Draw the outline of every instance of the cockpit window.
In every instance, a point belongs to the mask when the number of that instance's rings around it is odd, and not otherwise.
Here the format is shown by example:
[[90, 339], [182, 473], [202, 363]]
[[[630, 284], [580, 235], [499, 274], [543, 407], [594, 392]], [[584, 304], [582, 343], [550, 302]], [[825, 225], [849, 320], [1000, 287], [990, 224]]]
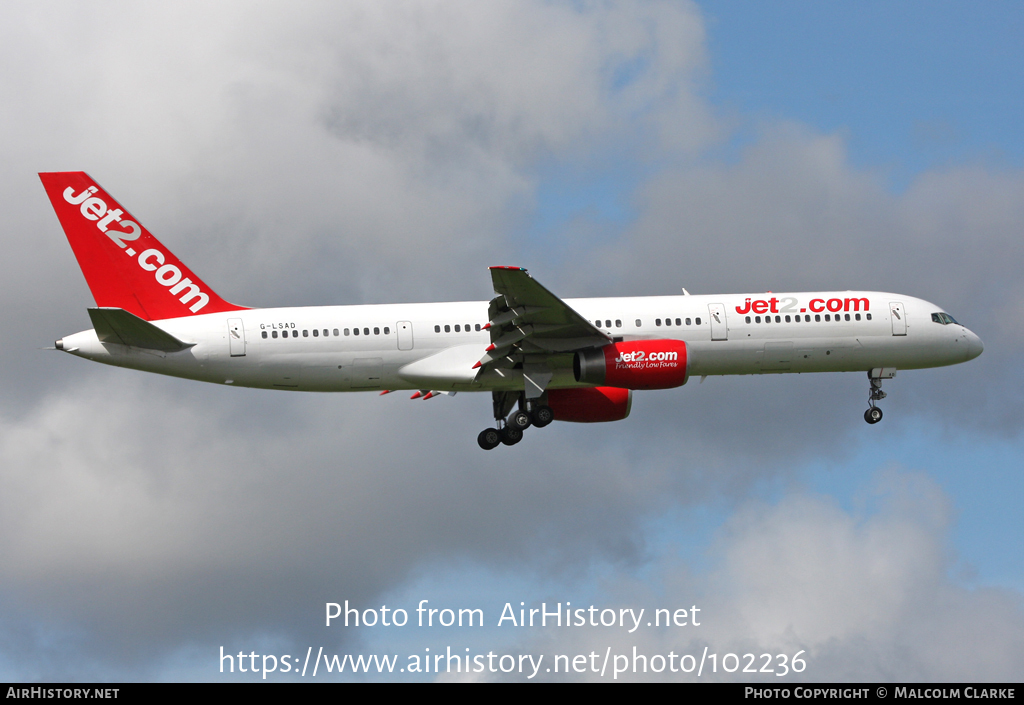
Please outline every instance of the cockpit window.
[[954, 324], [959, 325], [957, 321], [950, 315], [943, 312], [933, 313], [931, 315], [933, 322], [939, 323], [943, 325]]

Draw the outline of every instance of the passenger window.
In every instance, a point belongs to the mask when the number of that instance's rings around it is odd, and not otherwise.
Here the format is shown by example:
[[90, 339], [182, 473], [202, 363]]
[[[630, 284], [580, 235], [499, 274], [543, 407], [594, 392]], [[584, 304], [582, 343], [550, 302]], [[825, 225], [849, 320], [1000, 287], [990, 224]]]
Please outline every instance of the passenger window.
[[601, 322], [600, 320], [596, 320], [595, 323], [595, 327], [600, 328], [601, 326]]
[[856, 321], [860, 321], [861, 320], [861, 316], [858, 312], [856, 315], [855, 313], [855, 319]]
[[[334, 330], [334, 337], [337, 338], [338, 336], [338, 330], [336, 327]], [[348, 331], [345, 331], [345, 335], [348, 335]], [[324, 335], [328, 334], [326, 333], [328, 332], [324, 331]]]
[[435, 333], [439, 333], [441, 332], [440, 325], [435, 325], [434, 327]]
[[444, 327], [444, 332], [446, 333], [450, 333], [451, 331], [451, 326], [446, 324]]
[[[691, 320], [690, 318], [686, 318], [685, 320], [685, 324], [688, 326], [692, 325], [691, 324]], [[758, 317], [758, 322], [760, 322], [760, 320]]]
[[389, 335], [390, 331], [389, 327], [384, 327], [383, 331], [385, 335]]
[[866, 313], [868, 314], [865, 314], [866, 320], [872, 320], [872, 316], [870, 313]]
[[620, 328], [622, 327], [622, 323], [620, 319], [616, 319], [615, 322], [615, 326], [616, 328]]
[[751, 322], [751, 318], [750, 316], [746, 316], [745, 318], [745, 322], [748, 324], [752, 323]]
[[816, 314], [814, 318], [815, 318], [815, 322], [821, 322], [821, 316], [820, 314]]
[[278, 333], [275, 329], [275, 331], [272, 331], [272, 338], [276, 339], [277, 337], [278, 339]]
[[365, 327], [364, 326], [363, 333], [365, 335], [369, 335], [369, 328]]
[[380, 333], [380, 328], [378, 327], [373, 327], [374, 335], [379, 335]]
[[672, 321], [671, 318], [666, 318], [665, 320], [665, 324], [666, 326], [670, 326], [672, 325]]
[[695, 317], [695, 324], [699, 326], [700, 324], [701, 326], [701, 318], [697, 317], [696, 319]]
[[675, 324], [676, 326], [680, 326], [681, 324], [681, 320], [680, 318], [676, 318], [675, 320]]
[[655, 325], [659, 327], [661, 326], [662, 322], [660, 318], [659, 318], [655, 320]]
[[344, 330], [344, 334], [345, 336], [349, 336], [350, 334], [350, 329], [346, 328]]
[[636, 319], [635, 322], [636, 327], [641, 327], [642, 323], [641, 324], [641, 319]]
[[765, 316], [765, 323], [771, 323], [771, 316]]
[[318, 329], [314, 329], [313, 332], [313, 337], [319, 337], [319, 333]]
[[268, 338], [268, 335], [266, 331], [262, 331], [262, 338], [264, 339]]
[[481, 325], [479, 324], [475, 324], [475, 331], [479, 332], [481, 329]]
[[786, 315], [785, 318], [785, 322], [789, 323], [791, 320], [789, 315]]
[[456, 333], [461, 332], [461, 327], [458, 323], [454, 326], [454, 330]]
[[761, 323], [761, 318], [760, 316], [756, 316], [755, 318], [755, 322], [759, 324]]
[[360, 336], [360, 329], [358, 328], [354, 328], [353, 331], [354, 335], [358, 336], [359, 334]]
[[830, 314], [825, 314], [825, 320], [826, 322], [830, 322], [831, 321]]
[[303, 337], [309, 337], [309, 331], [304, 329], [302, 333], [303, 335]]
[[844, 317], [846, 321], [850, 321], [851, 320], [850, 313], [849, 315], [848, 313], [844, 315]]

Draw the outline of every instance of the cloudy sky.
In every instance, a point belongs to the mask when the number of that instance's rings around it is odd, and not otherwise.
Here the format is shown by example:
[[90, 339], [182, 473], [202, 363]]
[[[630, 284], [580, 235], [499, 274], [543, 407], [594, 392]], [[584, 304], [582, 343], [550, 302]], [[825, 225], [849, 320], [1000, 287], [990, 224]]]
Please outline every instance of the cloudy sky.
[[[1014, 3], [606, 2], [162, 3], [5, 2], [0, 37], [0, 182], [6, 216], [0, 272], [5, 340], [0, 356], [0, 680], [215, 680], [261, 676], [219, 673], [219, 652], [399, 654], [445, 651], [508, 654], [647, 653], [804, 654], [802, 674], [703, 673], [703, 680], [1019, 680], [1024, 655], [1023, 376], [1017, 355], [1024, 341], [1024, 101], [1023, 10]], [[904, 373], [888, 384], [882, 425], [863, 423], [867, 381], [859, 374], [723, 378], [636, 396], [629, 420], [609, 425], [554, 424], [514, 447], [481, 452], [475, 434], [490, 420], [490, 398], [468, 394], [415, 404], [398, 395], [302, 395], [216, 387], [100, 366], [41, 348], [88, 326], [89, 292], [35, 173], [85, 169], [226, 299], [253, 307], [489, 299], [488, 264], [517, 264], [564, 297], [830, 289], [893, 290], [934, 301], [983, 337], [985, 354], [964, 366]], [[566, 603], [612, 609], [701, 608], [701, 625], [667, 629], [497, 627], [503, 605]], [[324, 627], [324, 603], [345, 601], [370, 608], [483, 608], [488, 624], [474, 629]], [[667, 672], [629, 677], [695, 679]]]

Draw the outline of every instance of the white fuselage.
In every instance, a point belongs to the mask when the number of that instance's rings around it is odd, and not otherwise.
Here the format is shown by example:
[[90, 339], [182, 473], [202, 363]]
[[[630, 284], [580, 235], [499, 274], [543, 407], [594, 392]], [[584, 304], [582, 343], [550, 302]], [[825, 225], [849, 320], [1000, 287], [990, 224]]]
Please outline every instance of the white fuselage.
[[[92, 329], [62, 339], [63, 350], [98, 362], [191, 379], [238, 386], [301, 391], [364, 391], [376, 389], [424, 389], [458, 391], [523, 390], [522, 373], [514, 369], [472, 369], [490, 342], [489, 331], [480, 329], [488, 320], [488, 302], [431, 303], [253, 309], [162, 320], [152, 323], [193, 347], [180, 352], [165, 353], [100, 342]], [[686, 341], [691, 376], [798, 372], [861, 371], [877, 368], [915, 369], [956, 364], [976, 357], [983, 350], [980, 338], [960, 324], [934, 322], [932, 315], [943, 310], [919, 298], [876, 292], [813, 292], [809, 293], [571, 299], [564, 302], [611, 337], [631, 340], [668, 338]], [[570, 355], [555, 366], [549, 388], [588, 386], [574, 381]]]

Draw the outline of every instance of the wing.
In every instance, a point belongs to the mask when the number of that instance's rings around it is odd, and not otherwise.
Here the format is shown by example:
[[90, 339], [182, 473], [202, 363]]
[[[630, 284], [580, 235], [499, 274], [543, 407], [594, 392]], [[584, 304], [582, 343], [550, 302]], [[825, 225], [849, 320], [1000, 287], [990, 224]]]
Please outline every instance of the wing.
[[550, 381], [553, 369], [572, 365], [572, 353], [581, 349], [606, 345], [612, 340], [564, 302], [532, 278], [525, 269], [516, 267], [490, 267], [496, 297], [489, 304], [489, 321], [487, 325], [492, 341], [475, 367], [481, 368], [478, 377], [492, 369], [523, 368], [528, 395], [539, 395]]

